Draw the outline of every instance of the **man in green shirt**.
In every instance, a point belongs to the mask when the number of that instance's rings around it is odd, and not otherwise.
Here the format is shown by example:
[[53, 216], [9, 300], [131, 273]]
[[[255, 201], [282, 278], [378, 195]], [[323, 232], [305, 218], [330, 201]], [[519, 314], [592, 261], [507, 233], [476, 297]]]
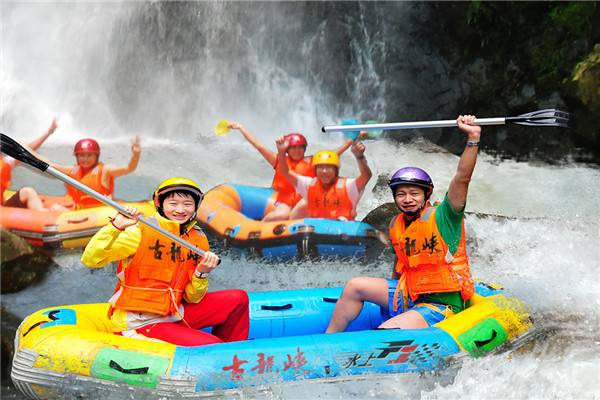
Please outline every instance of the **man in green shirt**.
[[407, 329], [426, 328], [465, 308], [474, 291], [473, 282], [468, 263], [463, 219], [469, 183], [476, 163], [481, 128], [474, 124], [475, 117], [470, 115], [457, 117], [458, 128], [468, 136], [466, 148], [460, 158], [456, 173], [451, 182], [443, 202], [438, 205], [431, 205], [428, 200], [433, 190], [433, 184], [428, 174], [419, 168], [407, 167], [398, 170], [389, 182], [395, 202], [401, 213], [393, 219], [390, 225], [390, 236], [397, 258], [391, 279], [364, 277], [355, 277], [348, 282], [337, 304], [326, 332], [331, 333], [344, 331], [349, 323], [355, 319], [362, 309], [365, 300], [380, 305], [385, 320], [379, 328], [398, 328]]

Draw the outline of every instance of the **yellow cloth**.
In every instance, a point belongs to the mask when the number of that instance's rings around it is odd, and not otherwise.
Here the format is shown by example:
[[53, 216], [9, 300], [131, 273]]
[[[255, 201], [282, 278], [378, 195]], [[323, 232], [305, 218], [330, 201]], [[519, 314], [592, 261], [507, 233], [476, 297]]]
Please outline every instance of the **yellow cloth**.
[[[109, 223], [95, 234], [85, 248], [80, 261], [89, 268], [100, 268], [111, 262], [122, 261], [123, 270], [127, 267], [133, 255], [137, 252], [141, 239], [141, 231], [138, 224], [129, 227], [122, 232]], [[164, 317], [152, 314], [133, 313], [115, 309], [111, 319], [115, 327], [115, 331], [124, 331], [141, 327], [150, 323], [165, 322], [176, 322], [182, 318], [176, 315]], [[184, 300], [189, 303], [199, 303], [208, 291], [208, 279], [200, 279], [194, 276], [185, 289]], [[154, 217], [162, 224], [172, 222], [155, 213]], [[179, 311], [183, 316], [183, 310], [181, 306]]]

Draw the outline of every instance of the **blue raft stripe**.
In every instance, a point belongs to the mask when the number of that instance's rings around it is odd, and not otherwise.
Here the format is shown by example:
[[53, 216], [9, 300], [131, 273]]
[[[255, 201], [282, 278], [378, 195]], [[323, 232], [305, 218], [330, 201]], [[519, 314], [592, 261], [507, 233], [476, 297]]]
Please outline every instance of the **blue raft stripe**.
[[314, 227], [314, 232], [318, 234], [335, 235], [340, 235], [345, 234], [349, 236], [366, 236], [366, 229], [373, 229], [371, 225], [358, 221], [345, 221], [316, 218], [305, 218], [304, 221], [305, 225], [310, 225]]
[[48, 316], [51, 321], [45, 322], [39, 326], [42, 329], [47, 328], [58, 325], [76, 325], [77, 323], [76, 311], [69, 309], [55, 309], [44, 312], [43, 314]]
[[254, 384], [264, 384], [270, 381], [284, 381], [381, 372], [391, 373], [414, 372], [431, 370], [440, 365], [447, 356], [457, 353], [461, 350], [447, 333], [437, 328], [429, 328], [418, 330], [375, 330], [328, 335], [324, 334], [255, 340], [250, 342], [238, 342], [196, 347], [177, 347], [171, 369], [171, 376], [188, 376], [197, 379], [196, 391], [219, 390]]
[[263, 257], [270, 258], [284, 258], [289, 259], [295, 257], [298, 253], [298, 249], [296, 244], [290, 244], [292, 245], [287, 245], [271, 247], [265, 247], [261, 249]]
[[330, 257], [362, 257], [365, 255], [365, 250], [364, 246], [353, 245], [335, 244], [317, 244], [316, 246], [319, 256]]
[[269, 200], [273, 193], [273, 189], [269, 188], [255, 187], [232, 184], [230, 186], [236, 190], [240, 198], [241, 204], [241, 213], [250, 219], [259, 220], [263, 218]]

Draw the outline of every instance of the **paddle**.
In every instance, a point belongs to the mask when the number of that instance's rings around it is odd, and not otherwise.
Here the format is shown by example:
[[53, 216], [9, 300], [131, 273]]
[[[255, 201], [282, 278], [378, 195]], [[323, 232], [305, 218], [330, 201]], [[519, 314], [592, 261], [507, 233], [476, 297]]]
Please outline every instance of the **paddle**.
[[216, 135], [219, 136], [224, 136], [228, 134], [230, 130], [228, 126], [230, 122], [226, 119], [221, 119], [216, 125], [214, 129]]
[[[475, 119], [475, 124], [480, 125], [503, 125], [510, 123], [527, 126], [551, 127], [560, 127], [569, 128], [570, 115], [563, 111], [552, 109], [545, 109], [513, 117], [483, 118]], [[429, 128], [452, 127], [458, 126], [456, 120], [441, 120], [437, 121], [404, 122], [396, 123], [384, 123], [348, 125], [331, 125], [322, 127], [322, 132], [343, 131], [368, 130], [389, 130], [412, 129]]]
[[[60, 180], [93, 197], [99, 201], [115, 209], [120, 213], [130, 217], [132, 217], [123, 206], [109, 198], [97, 192], [78, 181], [52, 167], [47, 163], [37, 158], [21, 145], [7, 135], [0, 133], [0, 150], [4, 153], [43, 172], [45, 172]], [[159, 226], [140, 216], [139, 221], [158, 232], [166, 236], [175, 242], [203, 257], [205, 252], [188, 242], [175, 235]]]

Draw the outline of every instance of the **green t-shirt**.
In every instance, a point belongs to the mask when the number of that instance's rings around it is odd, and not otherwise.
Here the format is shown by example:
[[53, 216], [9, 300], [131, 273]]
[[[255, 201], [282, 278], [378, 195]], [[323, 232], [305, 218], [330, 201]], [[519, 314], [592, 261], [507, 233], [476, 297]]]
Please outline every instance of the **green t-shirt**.
[[[454, 210], [446, 194], [443, 201], [436, 207], [436, 223], [443, 240], [447, 245], [451, 253], [455, 253], [459, 245], [462, 232], [462, 223], [464, 216], [464, 209], [458, 212]], [[448, 293], [437, 293], [422, 295], [419, 298], [419, 302], [428, 302], [448, 305], [454, 313], [458, 313], [468, 306], [468, 302], [463, 301], [460, 292], [450, 292]]]

